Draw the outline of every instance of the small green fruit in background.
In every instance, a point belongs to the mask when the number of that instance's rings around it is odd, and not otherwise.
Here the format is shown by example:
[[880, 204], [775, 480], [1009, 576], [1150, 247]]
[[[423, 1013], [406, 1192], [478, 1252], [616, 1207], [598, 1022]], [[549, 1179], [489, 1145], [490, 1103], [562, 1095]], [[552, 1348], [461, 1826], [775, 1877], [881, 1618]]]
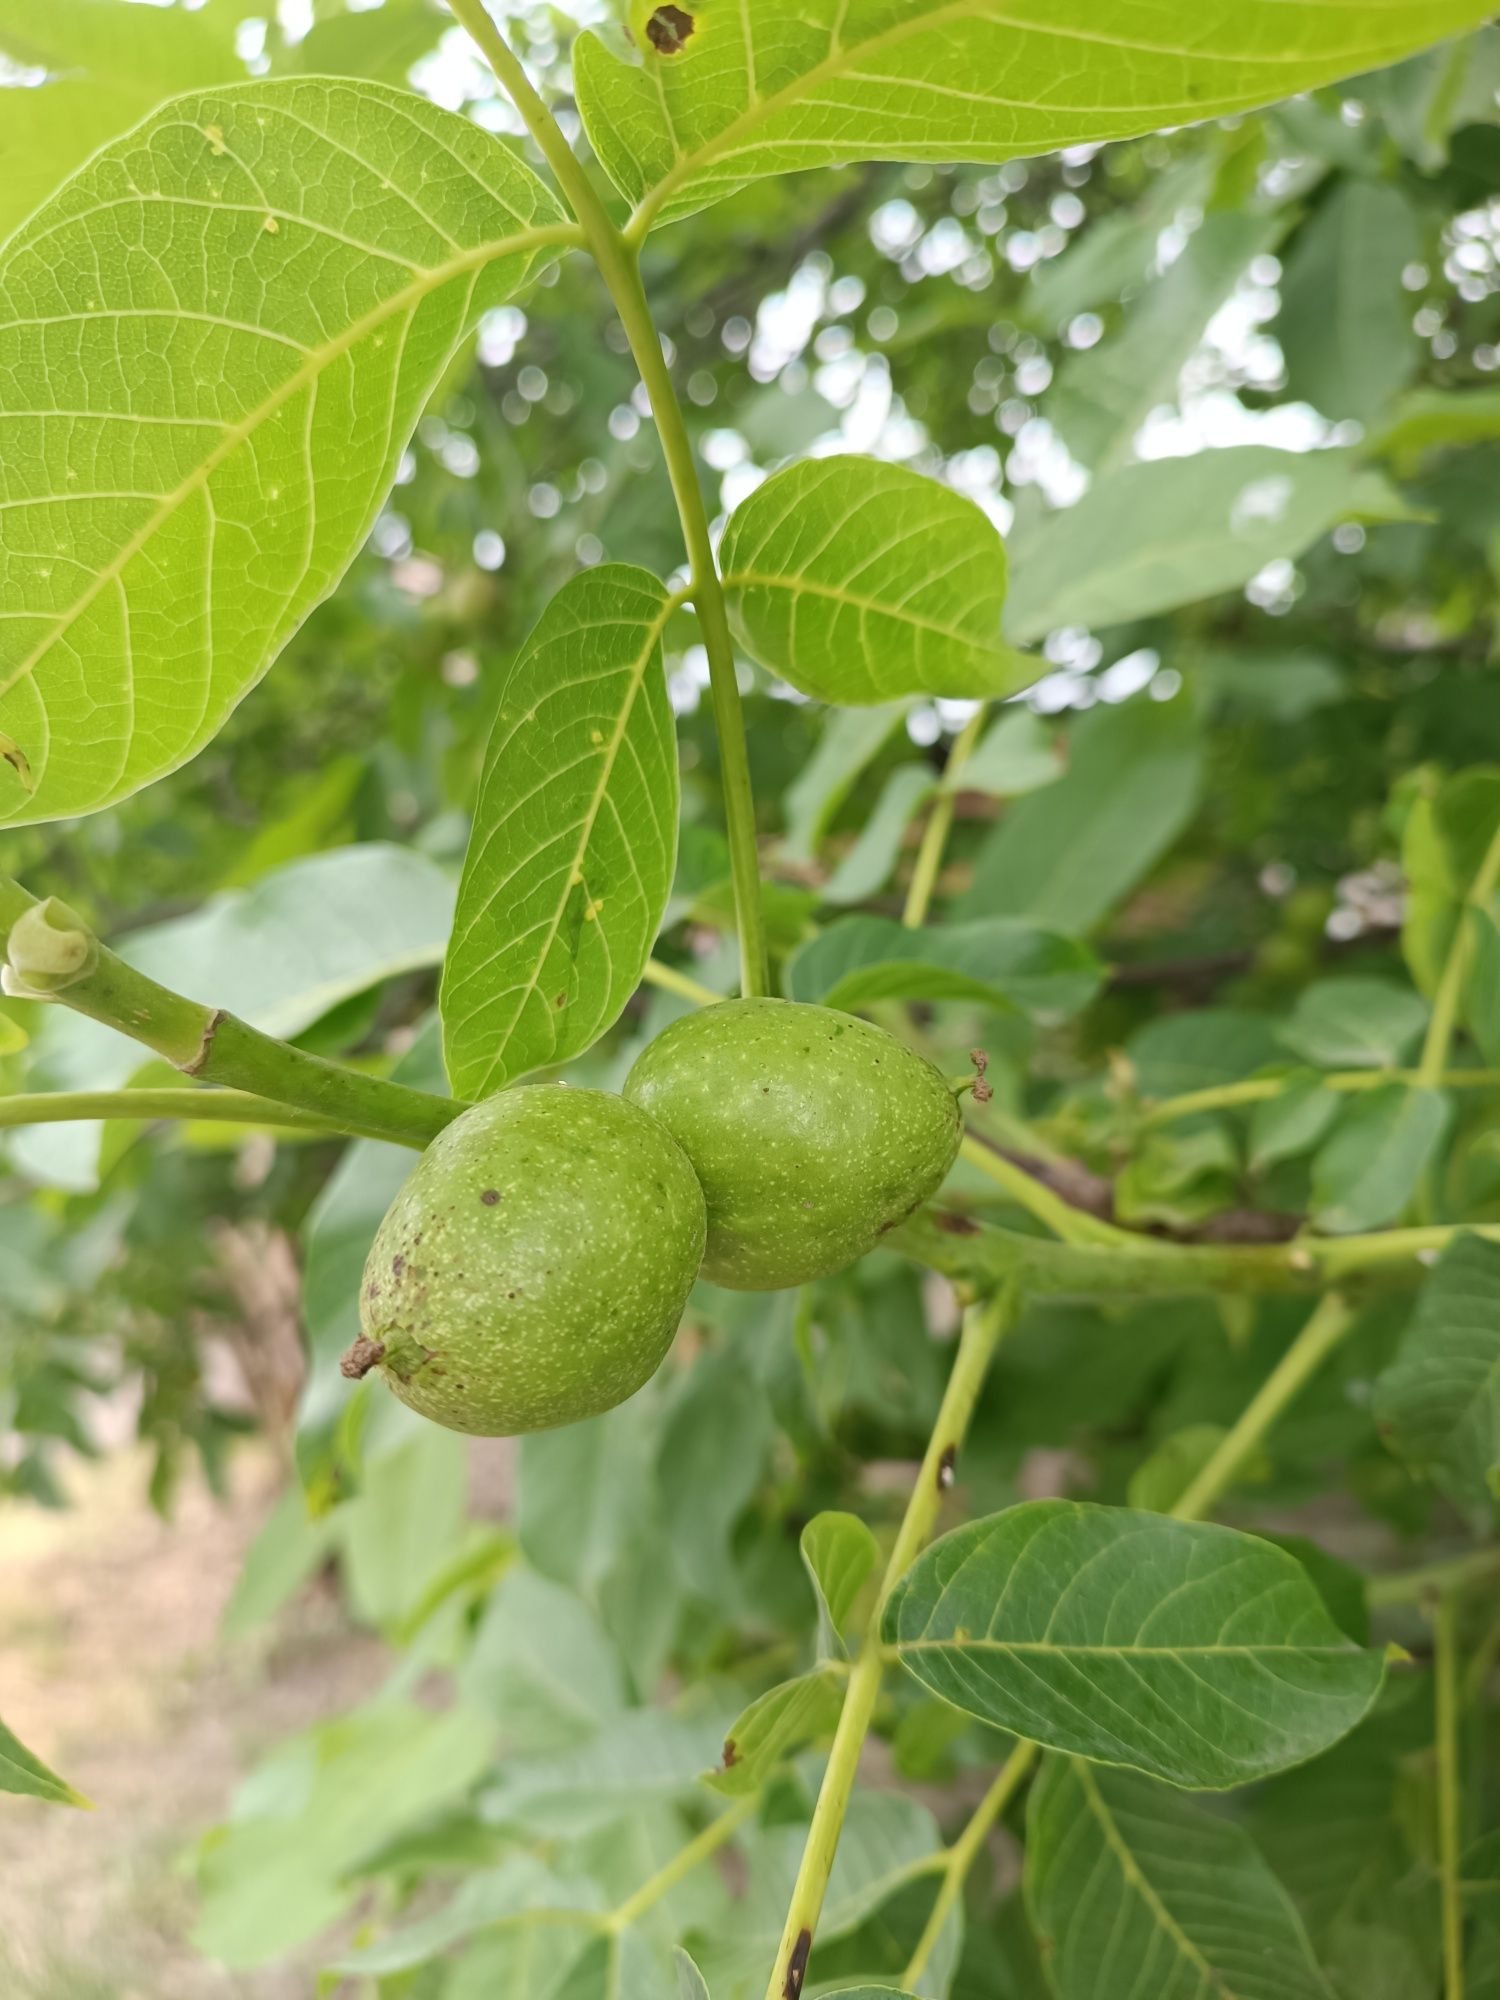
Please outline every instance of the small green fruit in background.
[[619, 1097], [560, 1084], [511, 1089], [466, 1111], [430, 1145], [382, 1222], [367, 1260], [361, 1292], [362, 1337], [344, 1358], [345, 1373], [357, 1376], [378, 1364], [394, 1394], [419, 1413], [454, 1430], [487, 1435], [517, 1434], [574, 1422], [610, 1409], [637, 1390], [659, 1367], [674, 1337], [704, 1249], [705, 1211], [702, 1191], [683, 1152], [653, 1117]]
[[624, 1085], [626, 1097], [659, 1119], [693, 1164], [708, 1202], [708, 1241], [703, 1276], [735, 1289], [778, 1289], [830, 1274], [852, 1263], [938, 1189], [956, 1156], [962, 1128], [958, 1104], [944, 1076], [929, 1062], [878, 1028], [833, 1009], [773, 999], [723, 1002], [675, 1022], [640, 1055]]

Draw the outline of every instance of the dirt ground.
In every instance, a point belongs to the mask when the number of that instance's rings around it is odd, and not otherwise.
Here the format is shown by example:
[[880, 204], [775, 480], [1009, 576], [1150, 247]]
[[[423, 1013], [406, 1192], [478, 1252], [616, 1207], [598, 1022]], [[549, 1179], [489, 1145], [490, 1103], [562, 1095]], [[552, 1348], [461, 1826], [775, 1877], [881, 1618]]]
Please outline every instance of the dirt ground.
[[313, 1987], [306, 1969], [233, 1975], [202, 1961], [188, 1941], [194, 1906], [189, 1854], [196, 1835], [222, 1815], [237, 1778], [275, 1741], [360, 1699], [377, 1685], [387, 1661], [379, 1642], [349, 1629], [332, 1594], [312, 1587], [265, 1633], [228, 1649], [217, 1641], [218, 1622], [244, 1553], [276, 1493], [277, 1475], [269, 1455], [243, 1450], [235, 1461], [232, 1497], [221, 1505], [197, 1484], [185, 1487], [172, 1523], [161, 1523], [145, 1501], [146, 1467], [133, 1453], [113, 1453], [99, 1464], [76, 1463], [69, 1483], [76, 1504], [64, 1514], [13, 1504], [0, 1511], [0, 1712], [19, 1737], [97, 1804], [87, 1814], [0, 1795], [0, 1994], [13, 2000], [302, 2000]]

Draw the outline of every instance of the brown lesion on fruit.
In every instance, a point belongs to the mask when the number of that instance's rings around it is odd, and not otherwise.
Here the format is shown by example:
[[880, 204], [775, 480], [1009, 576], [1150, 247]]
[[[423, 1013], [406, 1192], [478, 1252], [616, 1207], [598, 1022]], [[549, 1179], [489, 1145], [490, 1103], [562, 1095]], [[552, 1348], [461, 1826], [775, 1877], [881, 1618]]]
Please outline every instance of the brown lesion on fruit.
[[783, 1990], [784, 2000], [800, 2000], [812, 1939], [811, 1928], [803, 1927], [799, 1933], [789, 1959]]
[[481, 1191], [479, 1199], [483, 1205], [492, 1207], [498, 1204], [501, 1199], [499, 1191], [492, 1188]]
[[646, 35], [653, 49], [660, 55], [672, 55], [679, 51], [696, 29], [695, 17], [677, 5], [665, 4], [656, 9], [646, 22]]
[[360, 1380], [383, 1359], [386, 1351], [384, 1344], [360, 1334], [341, 1357], [340, 1366], [343, 1375], [350, 1380]]
[[405, 1269], [406, 1263], [405, 1256], [399, 1253], [392, 1258], [391, 1269], [393, 1275], [399, 1277]]

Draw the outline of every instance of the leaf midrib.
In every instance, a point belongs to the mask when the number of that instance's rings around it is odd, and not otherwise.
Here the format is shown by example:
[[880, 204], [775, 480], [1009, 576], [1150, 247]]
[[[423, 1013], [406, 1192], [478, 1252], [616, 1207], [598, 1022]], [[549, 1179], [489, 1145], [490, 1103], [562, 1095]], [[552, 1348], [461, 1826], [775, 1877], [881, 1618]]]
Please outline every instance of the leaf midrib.
[[923, 630], [958, 645], [1003, 657], [1006, 650], [997, 633], [996, 641], [992, 646], [973, 634], [920, 614], [839, 586], [815, 581], [802, 574], [769, 574], [754, 570], [738, 570], [721, 578], [725, 588], [753, 587], [809, 594], [842, 603], [855, 610], [877, 614]]
[[131, 561], [189, 498], [205, 486], [215, 470], [286, 402], [317, 379], [325, 368], [382, 324], [455, 277], [520, 250], [581, 242], [577, 224], [562, 223], [526, 228], [510, 236], [494, 239], [424, 272], [422, 277], [387, 297], [332, 339], [308, 352], [307, 359], [268, 396], [232, 425], [131, 537], [0, 684], [0, 696], [5, 696], [33, 672], [51, 649], [104, 590], [118, 580]]
[[965, 1637], [899, 1639], [894, 1643], [898, 1653], [932, 1651], [997, 1652], [1067, 1656], [1142, 1657], [1173, 1658], [1215, 1656], [1238, 1658], [1247, 1655], [1279, 1654], [1357, 1658], [1362, 1650], [1350, 1642], [1303, 1644], [1284, 1642], [1248, 1642], [1242, 1645], [1206, 1644], [1148, 1646], [1134, 1643], [1118, 1645], [999, 1640], [985, 1634]]

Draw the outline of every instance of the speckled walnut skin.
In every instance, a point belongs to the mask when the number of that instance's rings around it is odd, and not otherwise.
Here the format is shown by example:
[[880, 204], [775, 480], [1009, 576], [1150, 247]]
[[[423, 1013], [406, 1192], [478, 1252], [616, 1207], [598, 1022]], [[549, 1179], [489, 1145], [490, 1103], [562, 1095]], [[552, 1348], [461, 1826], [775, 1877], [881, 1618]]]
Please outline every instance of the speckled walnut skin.
[[362, 1332], [384, 1350], [378, 1366], [396, 1395], [419, 1413], [451, 1429], [485, 1435], [519, 1434], [577, 1421], [615, 1407], [654, 1374], [672, 1342], [705, 1245], [705, 1207], [699, 1184], [678, 1145], [647, 1113], [617, 1097], [559, 1084], [510, 1089], [464, 1113], [431, 1144], [383, 1220], [366, 1263], [361, 1296]]
[[691, 1160], [707, 1197], [709, 1228], [703, 1276], [734, 1289], [776, 1289], [799, 1284], [848, 1266], [937, 1190], [956, 1157], [962, 1129], [958, 1104], [943, 1075], [926, 1060], [877, 1028], [836, 1010], [772, 999], [725, 1002], [676, 1021], [641, 1054], [625, 1083], [625, 1096], [660, 1120]]

